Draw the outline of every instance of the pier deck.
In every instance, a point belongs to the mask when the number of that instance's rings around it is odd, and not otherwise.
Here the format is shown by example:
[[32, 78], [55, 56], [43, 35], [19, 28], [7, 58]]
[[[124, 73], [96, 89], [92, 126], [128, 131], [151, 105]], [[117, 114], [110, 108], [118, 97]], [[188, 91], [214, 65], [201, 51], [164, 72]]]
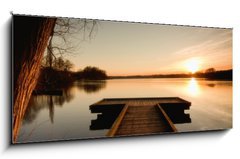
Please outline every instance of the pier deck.
[[[170, 98], [112, 98], [104, 99], [90, 106], [91, 111], [94, 113], [98, 113], [102, 112], [107, 111], [111, 108], [117, 107], [121, 108], [120, 112], [108, 131], [107, 136], [113, 137], [114, 136], [142, 135], [145, 134], [152, 134], [168, 132], [178, 132], [173, 122], [178, 121], [170, 118], [174, 118], [174, 116], [179, 117], [179, 114], [183, 114], [186, 119], [186, 114], [184, 114], [184, 110], [190, 107], [191, 103], [187, 101], [177, 97], [172, 97]], [[170, 114], [173, 110], [174, 114]]]

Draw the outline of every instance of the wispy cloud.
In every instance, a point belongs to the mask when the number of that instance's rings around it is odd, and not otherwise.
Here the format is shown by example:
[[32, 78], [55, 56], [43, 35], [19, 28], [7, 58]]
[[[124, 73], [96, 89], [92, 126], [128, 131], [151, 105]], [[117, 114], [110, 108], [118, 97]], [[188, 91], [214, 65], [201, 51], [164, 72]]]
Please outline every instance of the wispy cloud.
[[170, 62], [166, 66], [161, 68], [161, 70], [167, 69], [168, 70], [181, 70], [184, 62], [189, 59], [194, 58], [198, 58], [201, 62], [201, 69], [205, 69], [209, 67], [214, 67], [218, 69], [221, 69], [228, 68], [232, 67], [232, 37], [230, 33], [229, 32], [225, 32], [216, 36], [212, 39], [202, 42], [192, 46], [186, 47], [180, 50], [173, 53], [166, 59], [165, 60]]

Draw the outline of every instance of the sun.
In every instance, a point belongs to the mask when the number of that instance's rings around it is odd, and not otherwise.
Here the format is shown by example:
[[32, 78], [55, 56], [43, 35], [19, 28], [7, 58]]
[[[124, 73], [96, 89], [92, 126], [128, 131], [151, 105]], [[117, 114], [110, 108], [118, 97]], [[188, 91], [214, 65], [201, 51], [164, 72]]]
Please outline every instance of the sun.
[[197, 72], [199, 69], [200, 61], [197, 59], [189, 59], [191, 60], [187, 60], [185, 65], [187, 70], [193, 74]]

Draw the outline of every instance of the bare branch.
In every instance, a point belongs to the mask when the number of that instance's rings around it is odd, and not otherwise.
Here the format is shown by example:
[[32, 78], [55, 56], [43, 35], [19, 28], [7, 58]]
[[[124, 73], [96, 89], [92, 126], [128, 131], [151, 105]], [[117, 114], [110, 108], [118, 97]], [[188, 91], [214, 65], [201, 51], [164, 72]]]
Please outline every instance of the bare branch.
[[[86, 39], [86, 34], [88, 34], [87, 36], [89, 40], [91, 40], [95, 30], [96, 32], [97, 21], [95, 20], [79, 19], [59, 18], [58, 18], [53, 32], [51, 37], [49, 41], [48, 49], [48, 53], [46, 57], [46, 61], [47, 65], [51, 66], [53, 56], [55, 61], [60, 55], [61, 58], [64, 54], [69, 55], [67, 54], [72, 54], [74, 53], [74, 49], [77, 49], [81, 42], [85, 41]], [[81, 40], [81, 36], [82, 34], [82, 38]]]

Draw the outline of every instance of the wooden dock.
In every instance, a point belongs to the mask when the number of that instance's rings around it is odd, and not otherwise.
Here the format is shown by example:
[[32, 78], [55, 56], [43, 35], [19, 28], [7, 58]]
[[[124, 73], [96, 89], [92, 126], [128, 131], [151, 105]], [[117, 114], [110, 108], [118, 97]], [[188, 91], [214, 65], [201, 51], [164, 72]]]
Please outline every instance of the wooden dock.
[[[107, 135], [111, 137], [118, 136], [138, 135], [149, 134], [154, 134], [168, 132], [178, 132], [174, 124], [175, 123], [187, 122], [191, 121], [189, 115], [184, 113], [184, 109], [189, 109], [191, 103], [187, 101], [177, 97], [173, 97], [169, 98], [112, 98], [104, 99], [90, 106], [91, 113], [101, 113], [98, 120], [92, 121], [92, 125], [97, 125], [97, 121], [101, 121], [101, 126], [91, 126], [95, 128], [97, 127], [109, 128]], [[115, 108], [118, 108], [118, 110], [114, 111], [117, 117], [108, 117]], [[104, 125], [104, 124], [111, 120], [113, 122], [106, 127]]]

